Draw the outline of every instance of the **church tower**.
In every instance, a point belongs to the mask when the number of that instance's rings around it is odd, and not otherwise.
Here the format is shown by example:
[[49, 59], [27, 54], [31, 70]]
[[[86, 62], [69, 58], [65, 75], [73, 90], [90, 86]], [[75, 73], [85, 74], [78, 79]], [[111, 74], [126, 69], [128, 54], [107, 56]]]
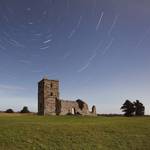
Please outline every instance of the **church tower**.
[[42, 79], [38, 84], [38, 114], [41, 115], [56, 115], [56, 108], [57, 102], [59, 99], [59, 81], [57, 80], [49, 80], [46, 78]]

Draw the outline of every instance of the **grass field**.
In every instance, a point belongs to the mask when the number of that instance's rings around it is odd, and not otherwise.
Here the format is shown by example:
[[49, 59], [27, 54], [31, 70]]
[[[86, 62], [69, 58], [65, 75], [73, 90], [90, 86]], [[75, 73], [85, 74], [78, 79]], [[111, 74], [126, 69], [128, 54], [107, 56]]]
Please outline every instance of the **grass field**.
[[59, 116], [45, 117], [33, 115], [10, 115], [0, 114], [0, 150], [26, 150], [30, 149], [37, 150], [150, 150], [150, 117], [137, 118], [115, 117], [86, 117], [64, 116]]

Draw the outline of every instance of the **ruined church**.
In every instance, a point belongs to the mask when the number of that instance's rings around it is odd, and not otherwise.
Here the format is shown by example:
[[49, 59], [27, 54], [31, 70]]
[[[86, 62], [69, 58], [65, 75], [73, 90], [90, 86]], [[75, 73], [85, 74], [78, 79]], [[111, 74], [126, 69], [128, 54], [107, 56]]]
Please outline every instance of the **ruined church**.
[[41, 115], [66, 115], [70, 114], [75, 115], [85, 115], [96, 116], [96, 107], [94, 106], [92, 107], [92, 111], [90, 112], [88, 108], [88, 105], [83, 101], [79, 99], [75, 101], [67, 100], [63, 100], [59, 98], [59, 81], [57, 80], [50, 80], [46, 78], [43, 78], [38, 84], [38, 114]]

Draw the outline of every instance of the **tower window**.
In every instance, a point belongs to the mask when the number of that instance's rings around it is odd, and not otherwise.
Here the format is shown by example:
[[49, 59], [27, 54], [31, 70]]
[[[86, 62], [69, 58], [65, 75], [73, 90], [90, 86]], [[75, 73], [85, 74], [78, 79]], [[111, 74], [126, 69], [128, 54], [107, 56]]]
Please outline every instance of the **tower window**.
[[52, 91], [50, 95], [53, 96], [53, 95]]
[[53, 85], [53, 84], [51, 83], [50, 85], [52, 89]]

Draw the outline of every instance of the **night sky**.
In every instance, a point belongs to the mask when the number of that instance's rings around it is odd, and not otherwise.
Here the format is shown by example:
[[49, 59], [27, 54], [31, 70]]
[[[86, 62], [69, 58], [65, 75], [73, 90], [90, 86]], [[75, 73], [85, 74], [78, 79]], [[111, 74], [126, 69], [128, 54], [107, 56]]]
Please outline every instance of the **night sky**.
[[61, 98], [75, 100], [79, 98], [84, 100], [88, 103], [90, 107], [95, 104], [99, 113], [121, 113], [120, 108], [123, 103], [127, 98], [133, 101], [137, 99], [141, 100], [146, 107], [146, 113], [150, 115], [150, 25], [150, 0], [0, 0], [0, 110], [4, 110], [8, 108], [12, 108], [18, 111], [24, 106], [28, 106], [30, 110], [37, 111], [37, 82], [47, 75], [49, 79], [56, 79], [60, 80], [60, 92]]

